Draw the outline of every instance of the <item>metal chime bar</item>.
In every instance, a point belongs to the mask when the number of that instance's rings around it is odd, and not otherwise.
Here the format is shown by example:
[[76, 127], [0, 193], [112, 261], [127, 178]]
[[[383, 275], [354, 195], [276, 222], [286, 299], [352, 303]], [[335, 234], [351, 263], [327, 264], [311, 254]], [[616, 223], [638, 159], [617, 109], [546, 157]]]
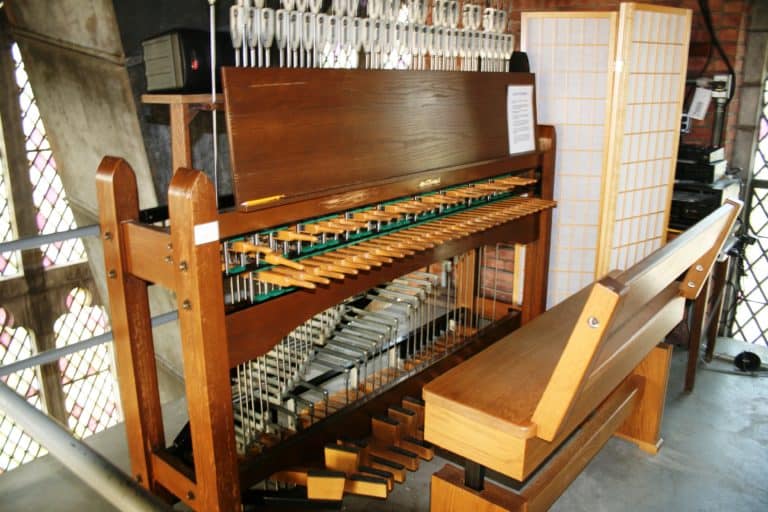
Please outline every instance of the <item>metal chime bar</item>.
[[430, 13], [427, 0], [371, 0], [361, 5], [360, 0], [333, 0], [327, 12], [322, 12], [323, 0], [281, 0], [279, 9], [264, 7], [264, 0], [239, 0], [230, 8], [230, 31], [235, 52], [236, 66], [255, 67], [271, 67], [270, 55], [273, 44], [277, 49], [279, 67], [354, 67], [356, 55], [363, 54], [362, 68], [383, 69], [403, 65], [414, 70], [485, 71], [505, 71], [514, 48], [514, 37], [507, 33], [507, 11], [474, 4], [461, 4], [456, 0], [433, 0], [431, 11], [432, 25], [425, 24]]
[[[372, 394], [377, 393], [450, 353], [485, 324], [484, 310], [478, 310], [471, 299], [475, 269], [475, 257], [483, 258], [482, 248], [478, 257], [472, 252], [449, 259], [375, 287], [317, 315], [295, 329], [265, 355], [237, 366], [232, 376], [236, 445], [241, 453], [262, 449]], [[477, 298], [484, 302], [487, 293], [480, 287]]]

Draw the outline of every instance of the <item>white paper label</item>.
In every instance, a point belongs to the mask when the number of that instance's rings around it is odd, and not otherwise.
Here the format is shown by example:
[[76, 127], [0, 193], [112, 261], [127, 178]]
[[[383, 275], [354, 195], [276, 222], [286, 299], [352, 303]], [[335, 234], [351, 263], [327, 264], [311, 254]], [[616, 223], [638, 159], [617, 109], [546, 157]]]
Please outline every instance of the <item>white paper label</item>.
[[194, 237], [195, 245], [200, 245], [220, 240], [219, 239], [219, 226], [218, 221], [214, 221], [207, 223], [194, 226]]
[[699, 87], [697, 87], [688, 112], [689, 117], [698, 120], [702, 120], [706, 117], [712, 97], [712, 90]]
[[521, 86], [508, 86], [507, 97], [507, 115], [509, 150], [509, 154], [516, 154], [528, 152], [535, 150], [535, 123], [533, 105], [533, 85], [523, 85]]

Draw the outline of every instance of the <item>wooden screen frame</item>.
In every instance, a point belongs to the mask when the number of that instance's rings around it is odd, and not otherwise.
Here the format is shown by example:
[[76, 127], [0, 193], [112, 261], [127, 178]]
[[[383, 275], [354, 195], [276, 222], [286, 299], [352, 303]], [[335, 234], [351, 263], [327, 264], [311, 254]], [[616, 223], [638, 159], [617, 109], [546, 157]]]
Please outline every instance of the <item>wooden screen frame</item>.
[[[614, 81], [614, 88], [612, 93], [613, 101], [611, 112], [612, 116], [609, 145], [608, 170], [603, 195], [607, 202], [602, 210], [601, 230], [599, 234], [598, 249], [597, 275], [603, 275], [610, 270], [614, 225], [616, 217], [617, 198], [623, 145], [627, 98], [629, 91], [629, 74], [626, 69], [631, 56], [633, 22], [635, 13], [642, 12], [682, 15], [686, 17], [680, 72], [684, 77], [687, 70], [687, 56], [690, 37], [692, 11], [688, 9], [637, 3], [620, 3], [617, 55], [618, 60], [624, 68]], [[667, 198], [663, 226], [668, 225], [674, 180], [673, 170], [668, 181]], [[682, 113], [685, 84], [683, 79], [678, 89], [679, 102], [676, 111], [676, 118], [679, 119]], [[678, 154], [679, 138], [674, 138], [672, 149], [673, 159]], [[661, 246], [666, 243], [666, 229], [661, 234]]]

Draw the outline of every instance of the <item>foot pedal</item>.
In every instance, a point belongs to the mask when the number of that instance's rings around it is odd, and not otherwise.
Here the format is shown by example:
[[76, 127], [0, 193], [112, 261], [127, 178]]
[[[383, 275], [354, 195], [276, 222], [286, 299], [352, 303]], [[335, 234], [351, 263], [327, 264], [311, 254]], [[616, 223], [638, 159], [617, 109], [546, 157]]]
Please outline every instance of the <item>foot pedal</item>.
[[323, 470], [311, 470], [307, 472], [307, 495], [310, 500], [342, 500], [344, 491], [346, 479], [345, 473], [339, 471]]
[[359, 449], [347, 445], [327, 444], [324, 449], [324, 455], [326, 468], [330, 470], [343, 472], [348, 476], [357, 473], [360, 462], [360, 456]]
[[399, 446], [400, 447], [417, 454], [421, 458], [428, 461], [433, 459], [434, 455], [434, 449], [431, 444], [413, 437], [406, 437], [400, 441]]
[[397, 462], [381, 457], [375, 455], [371, 455], [369, 465], [373, 468], [389, 472], [393, 475], [395, 482], [400, 483], [404, 482], [405, 480], [406, 471], [405, 466]]
[[347, 493], [380, 498], [386, 498], [388, 493], [388, 485], [386, 479], [360, 474], [355, 474], [346, 480], [344, 491]]
[[371, 476], [387, 480], [388, 490], [391, 491], [394, 485], [394, 477], [392, 472], [378, 469], [368, 466], [359, 466], [359, 473], [365, 475]]

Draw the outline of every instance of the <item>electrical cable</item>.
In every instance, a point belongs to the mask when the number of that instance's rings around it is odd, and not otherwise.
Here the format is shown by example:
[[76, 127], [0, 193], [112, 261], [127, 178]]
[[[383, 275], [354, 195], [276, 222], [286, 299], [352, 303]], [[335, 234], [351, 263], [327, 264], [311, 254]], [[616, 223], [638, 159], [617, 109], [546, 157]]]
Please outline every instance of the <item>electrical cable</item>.
[[728, 71], [731, 76], [730, 90], [725, 105], [727, 106], [733, 97], [735, 85], [735, 72], [715, 33], [711, 18], [711, 14], [708, 3], [708, 0], [699, 0], [699, 7], [711, 40], [715, 48], [718, 52]]

